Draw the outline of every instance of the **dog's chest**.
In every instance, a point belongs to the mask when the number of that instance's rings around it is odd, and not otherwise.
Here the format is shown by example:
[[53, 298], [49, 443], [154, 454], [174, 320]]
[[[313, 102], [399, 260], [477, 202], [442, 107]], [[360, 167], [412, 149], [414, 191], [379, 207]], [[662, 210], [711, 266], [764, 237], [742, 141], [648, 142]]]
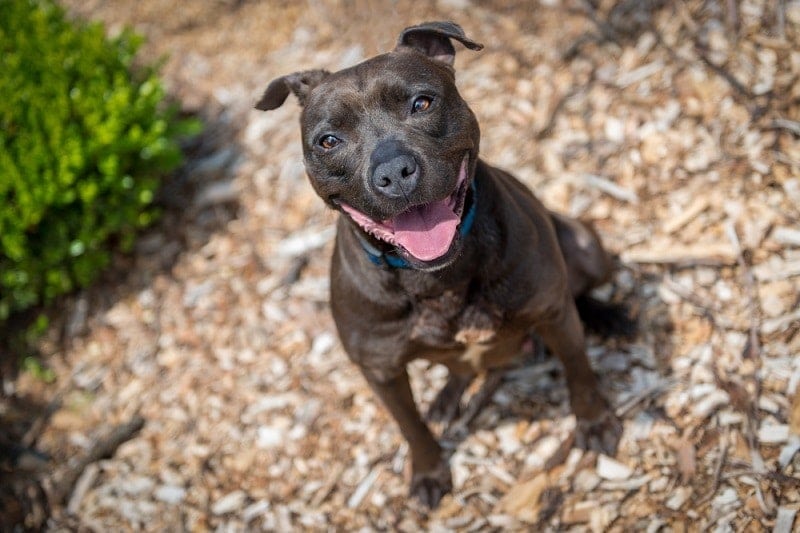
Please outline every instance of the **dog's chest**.
[[447, 349], [462, 345], [484, 344], [489, 342], [494, 338], [502, 324], [502, 313], [493, 306], [480, 300], [468, 301], [468, 291], [446, 290], [440, 296], [421, 299], [416, 303], [410, 333], [411, 340], [430, 347]]

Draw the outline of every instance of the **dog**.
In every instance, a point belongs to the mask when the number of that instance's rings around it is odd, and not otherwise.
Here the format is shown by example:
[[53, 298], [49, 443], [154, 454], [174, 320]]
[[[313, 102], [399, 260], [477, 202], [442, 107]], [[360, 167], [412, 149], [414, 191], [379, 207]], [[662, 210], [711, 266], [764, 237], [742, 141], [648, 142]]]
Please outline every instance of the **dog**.
[[432, 418], [453, 410], [468, 386], [478, 373], [508, 366], [528, 348], [533, 331], [563, 363], [572, 409], [577, 418], [576, 444], [613, 454], [622, 428], [591, 369], [585, 350], [584, 332], [576, 302], [587, 301], [587, 292], [610, 279], [613, 263], [591, 226], [546, 209], [526, 186], [505, 171], [490, 166], [479, 158], [480, 129], [475, 116], [456, 89], [454, 67], [455, 41], [474, 51], [484, 48], [453, 22], [429, 22], [403, 29], [393, 50], [341, 71], [309, 70], [273, 79], [255, 107], [264, 111], [279, 108], [292, 92], [302, 106], [301, 125], [305, 167], [313, 188], [328, 206], [340, 212], [331, 266], [330, 305], [341, 341], [348, 354], [397, 423], [409, 445], [412, 470], [410, 493], [431, 508], [452, 488], [448, 459], [419, 412], [411, 393], [406, 364], [420, 357], [448, 367], [449, 380], [432, 405]]

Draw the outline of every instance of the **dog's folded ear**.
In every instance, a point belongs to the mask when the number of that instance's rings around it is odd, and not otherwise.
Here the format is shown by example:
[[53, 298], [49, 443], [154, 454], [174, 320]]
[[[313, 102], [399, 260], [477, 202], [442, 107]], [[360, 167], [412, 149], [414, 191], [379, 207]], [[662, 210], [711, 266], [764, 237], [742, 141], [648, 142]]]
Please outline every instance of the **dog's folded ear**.
[[301, 106], [305, 105], [306, 98], [313, 89], [331, 73], [325, 70], [309, 70], [293, 73], [273, 80], [268, 86], [261, 98], [255, 106], [255, 108], [263, 111], [273, 110], [281, 106], [285, 101], [288, 96], [290, 91], [295, 94]]
[[433, 59], [452, 66], [454, 62], [455, 49], [450, 39], [455, 39], [471, 50], [481, 50], [484, 46], [468, 38], [461, 27], [457, 23], [446, 21], [429, 22], [406, 28], [399, 36], [396, 49], [407, 47], [412, 48], [423, 53]]

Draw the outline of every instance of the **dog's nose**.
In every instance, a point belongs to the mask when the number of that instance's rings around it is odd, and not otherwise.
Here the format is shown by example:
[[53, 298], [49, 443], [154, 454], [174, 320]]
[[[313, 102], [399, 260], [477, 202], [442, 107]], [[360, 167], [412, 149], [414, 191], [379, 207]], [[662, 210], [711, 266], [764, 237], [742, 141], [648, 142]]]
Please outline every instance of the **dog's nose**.
[[416, 162], [412, 156], [408, 155], [400, 155], [384, 163], [379, 164], [375, 169], [373, 176], [373, 184], [378, 191], [387, 196], [394, 198], [401, 197], [410, 193], [416, 186], [418, 172]]
[[373, 154], [373, 168], [371, 179], [373, 187], [382, 194], [391, 198], [398, 198], [406, 196], [415, 189], [419, 173], [417, 163], [413, 155], [402, 148], [398, 141], [386, 141], [378, 146]]

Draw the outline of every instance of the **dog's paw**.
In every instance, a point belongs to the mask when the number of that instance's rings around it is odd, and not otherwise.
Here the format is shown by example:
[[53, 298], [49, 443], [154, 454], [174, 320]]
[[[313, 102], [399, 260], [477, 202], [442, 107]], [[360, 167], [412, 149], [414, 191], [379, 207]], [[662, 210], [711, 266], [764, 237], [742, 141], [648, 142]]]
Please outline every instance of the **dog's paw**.
[[416, 498], [425, 506], [431, 509], [436, 508], [445, 494], [451, 492], [452, 488], [452, 481], [450, 469], [446, 462], [442, 462], [437, 468], [431, 471], [421, 472], [415, 472], [412, 477], [410, 489], [410, 495]]
[[577, 447], [602, 453], [611, 456], [615, 455], [616, 451], [622, 432], [622, 425], [620, 421], [610, 409], [606, 409], [599, 417], [590, 420], [586, 419], [578, 418], [576, 430], [576, 439], [575, 443]]
[[446, 390], [444, 388], [434, 399], [431, 403], [425, 415], [426, 421], [436, 423], [443, 423], [448, 424], [457, 418], [461, 411], [460, 396], [456, 396], [451, 394], [445, 394]]
[[460, 375], [451, 373], [445, 385], [430, 404], [425, 417], [427, 421], [432, 422], [450, 423], [457, 418], [461, 411], [461, 399], [465, 391], [473, 379], [472, 375]]

